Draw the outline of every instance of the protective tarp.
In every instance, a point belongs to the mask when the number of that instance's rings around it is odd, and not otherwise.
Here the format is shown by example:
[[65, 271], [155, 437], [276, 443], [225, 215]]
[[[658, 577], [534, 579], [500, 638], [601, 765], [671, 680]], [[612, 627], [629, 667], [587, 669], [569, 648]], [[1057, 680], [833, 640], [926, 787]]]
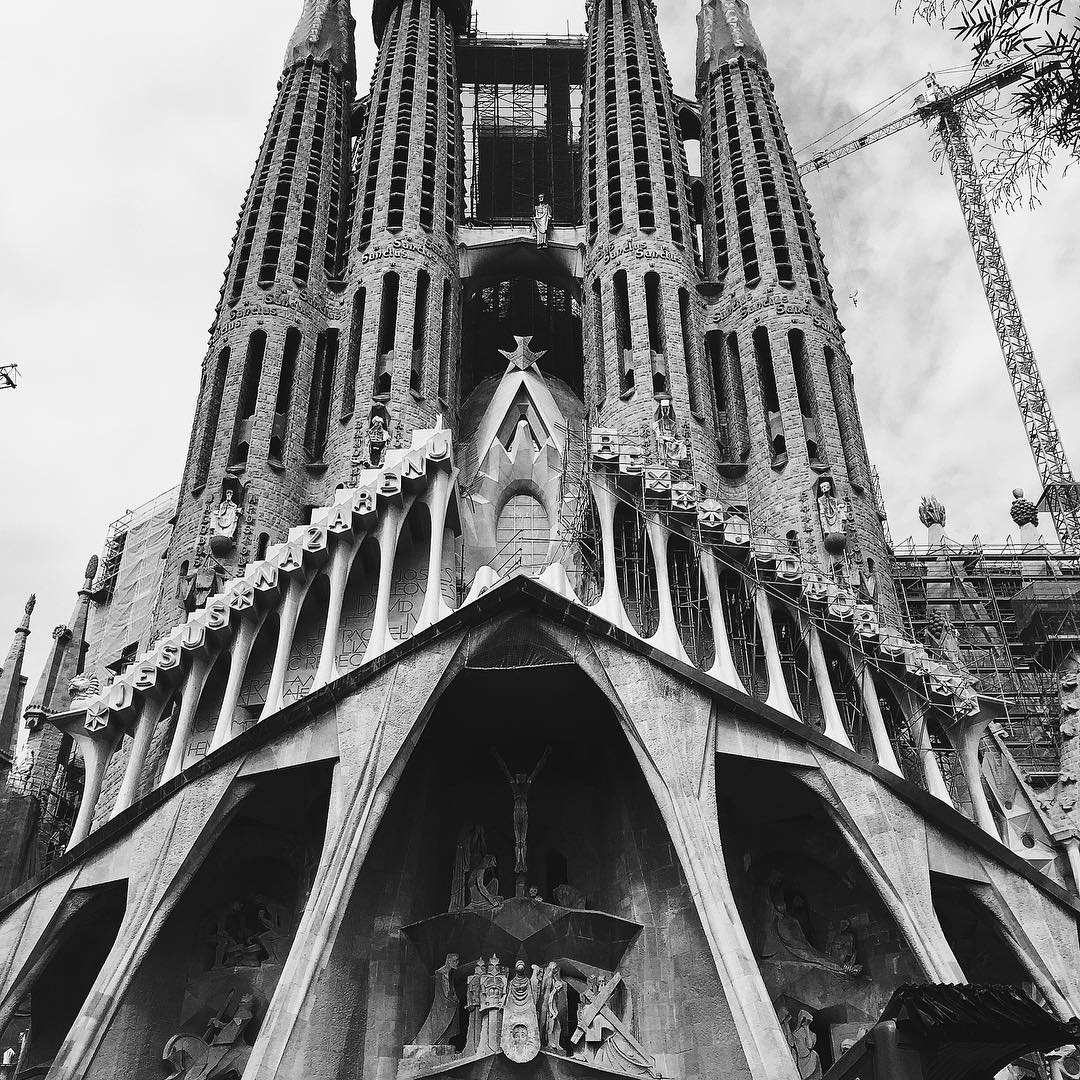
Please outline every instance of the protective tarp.
[[178, 488], [173, 488], [133, 511], [127, 529], [114, 588], [109, 599], [92, 607], [88, 631], [88, 649], [85, 670], [97, 673], [104, 683], [124, 653], [139, 655], [147, 647], [155, 607], [158, 600], [164, 566], [164, 556], [171, 538], [172, 527], [170, 523], [177, 505]]

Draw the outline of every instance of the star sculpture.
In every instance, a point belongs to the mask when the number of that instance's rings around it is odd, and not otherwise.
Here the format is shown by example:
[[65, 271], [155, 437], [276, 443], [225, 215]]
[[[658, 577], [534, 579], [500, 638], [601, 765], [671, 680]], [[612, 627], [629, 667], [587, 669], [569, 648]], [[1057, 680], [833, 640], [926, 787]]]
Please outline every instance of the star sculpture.
[[547, 349], [536, 353], [530, 347], [532, 338], [514, 335], [518, 346], [512, 351], [500, 350], [501, 354], [507, 358], [512, 366], [522, 371], [535, 367], [538, 369], [538, 362], [540, 358], [546, 355]]

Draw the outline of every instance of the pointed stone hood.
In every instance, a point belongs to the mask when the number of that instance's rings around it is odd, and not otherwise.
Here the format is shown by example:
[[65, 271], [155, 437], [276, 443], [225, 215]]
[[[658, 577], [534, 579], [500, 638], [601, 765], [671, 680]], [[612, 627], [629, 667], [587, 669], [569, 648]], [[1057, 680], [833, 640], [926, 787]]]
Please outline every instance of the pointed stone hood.
[[93, 593], [93, 582], [98, 570], [99, 559], [95, 555], [89, 561], [70, 622], [53, 630], [53, 645], [30, 704], [24, 713], [28, 726], [35, 728], [51, 713], [66, 711], [71, 699], [70, 684], [81, 671], [86, 637], [88, 615]]
[[697, 76], [699, 85], [708, 82], [710, 76], [730, 60], [743, 56], [766, 66], [767, 59], [761, 42], [753, 26], [746, 0], [706, 0], [699, 13]]
[[0, 672], [0, 770], [6, 769], [13, 755], [17, 733], [18, 715], [22, 686], [22, 666], [28, 637], [30, 633], [30, 621], [36, 602], [36, 596], [31, 595], [25, 607], [23, 618], [15, 631], [15, 636], [4, 665]]
[[287, 49], [284, 66], [286, 70], [310, 58], [320, 62], [328, 62], [333, 69], [342, 74], [351, 82], [355, 82], [354, 21], [349, 0], [304, 0], [303, 12]]

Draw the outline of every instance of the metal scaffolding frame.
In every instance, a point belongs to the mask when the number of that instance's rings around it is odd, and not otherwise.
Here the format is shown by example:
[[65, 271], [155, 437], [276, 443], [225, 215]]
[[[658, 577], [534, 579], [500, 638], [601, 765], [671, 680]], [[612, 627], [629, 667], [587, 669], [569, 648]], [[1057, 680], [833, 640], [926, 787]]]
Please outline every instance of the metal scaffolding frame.
[[976, 537], [968, 544], [920, 548], [909, 542], [899, 547], [895, 557], [896, 579], [904, 613], [917, 639], [921, 638], [931, 611], [936, 609], [947, 617], [956, 631], [964, 662], [978, 680], [980, 693], [1004, 702], [1004, 742], [1031, 782], [1038, 787], [1053, 781], [1057, 774], [1060, 753], [1059, 702], [1056, 669], [1064, 649], [1080, 644], [1080, 560], [1062, 549], [1008, 545], [987, 548]]

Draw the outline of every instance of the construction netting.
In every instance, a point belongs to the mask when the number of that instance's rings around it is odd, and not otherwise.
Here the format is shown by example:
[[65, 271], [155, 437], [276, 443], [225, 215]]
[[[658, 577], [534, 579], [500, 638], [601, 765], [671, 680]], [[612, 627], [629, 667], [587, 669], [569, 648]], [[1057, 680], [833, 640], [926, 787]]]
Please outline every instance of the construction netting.
[[166, 550], [169, 544], [179, 490], [174, 487], [114, 522], [108, 535], [101, 563], [102, 575], [95, 583], [95, 603], [90, 613], [85, 670], [97, 673], [105, 683], [108, 674], [117, 674], [129, 665], [148, 645], [152, 621], [159, 594]]

